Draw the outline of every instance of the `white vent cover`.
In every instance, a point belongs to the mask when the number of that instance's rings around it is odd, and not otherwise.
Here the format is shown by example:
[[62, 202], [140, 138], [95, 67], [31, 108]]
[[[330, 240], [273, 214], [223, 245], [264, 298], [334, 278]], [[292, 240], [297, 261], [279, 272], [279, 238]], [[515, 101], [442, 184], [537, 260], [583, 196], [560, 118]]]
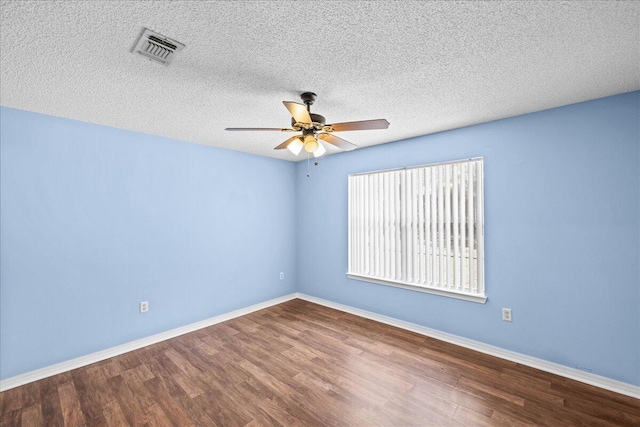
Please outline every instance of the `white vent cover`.
[[132, 53], [140, 55], [152, 61], [160, 63], [166, 66], [171, 63], [175, 55], [185, 47], [185, 45], [174, 40], [145, 28], [135, 46], [133, 49]]

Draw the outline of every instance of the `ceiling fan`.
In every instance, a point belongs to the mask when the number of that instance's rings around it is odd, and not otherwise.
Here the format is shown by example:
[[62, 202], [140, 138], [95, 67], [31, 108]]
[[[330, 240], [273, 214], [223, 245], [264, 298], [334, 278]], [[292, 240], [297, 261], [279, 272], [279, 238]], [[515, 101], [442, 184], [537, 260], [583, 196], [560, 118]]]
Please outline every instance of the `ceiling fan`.
[[316, 157], [323, 155], [327, 149], [319, 142], [322, 141], [347, 151], [355, 149], [356, 145], [334, 135], [335, 132], [362, 130], [387, 129], [390, 123], [385, 119], [381, 119], [327, 124], [324, 116], [310, 112], [310, 106], [314, 104], [317, 94], [310, 92], [301, 93], [301, 98], [304, 104], [290, 101], [282, 101], [292, 116], [291, 124], [292, 128], [226, 128], [227, 131], [267, 131], [290, 132], [301, 132], [300, 135], [293, 136], [274, 148], [278, 150], [288, 148], [296, 157], [304, 147], [306, 152], [311, 153]]

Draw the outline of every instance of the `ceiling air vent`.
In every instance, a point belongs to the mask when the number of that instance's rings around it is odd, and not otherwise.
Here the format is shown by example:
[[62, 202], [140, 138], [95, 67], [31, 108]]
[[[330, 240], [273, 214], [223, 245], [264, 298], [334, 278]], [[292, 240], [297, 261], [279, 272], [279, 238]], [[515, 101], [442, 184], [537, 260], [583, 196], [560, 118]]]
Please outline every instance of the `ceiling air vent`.
[[133, 49], [132, 53], [140, 55], [152, 61], [160, 63], [166, 66], [171, 63], [175, 55], [185, 47], [185, 45], [174, 40], [145, 28], [135, 46]]

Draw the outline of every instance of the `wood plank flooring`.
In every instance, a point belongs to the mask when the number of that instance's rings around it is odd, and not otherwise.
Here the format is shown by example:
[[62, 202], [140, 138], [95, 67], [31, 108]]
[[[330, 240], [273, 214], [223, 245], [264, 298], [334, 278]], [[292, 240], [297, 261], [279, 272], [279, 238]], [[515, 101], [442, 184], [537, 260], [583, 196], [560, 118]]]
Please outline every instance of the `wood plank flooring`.
[[0, 393], [0, 425], [5, 426], [280, 426], [355, 426], [462, 425], [640, 426], [640, 401], [530, 368], [301, 300], [294, 300], [110, 359]]

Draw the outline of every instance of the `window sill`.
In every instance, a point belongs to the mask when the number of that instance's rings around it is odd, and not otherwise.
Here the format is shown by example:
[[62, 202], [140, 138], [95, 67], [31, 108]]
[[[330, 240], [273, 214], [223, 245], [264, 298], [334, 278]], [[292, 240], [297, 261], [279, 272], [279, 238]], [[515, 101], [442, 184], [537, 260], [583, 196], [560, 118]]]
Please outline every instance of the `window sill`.
[[351, 279], [363, 281], [390, 286], [421, 292], [428, 293], [453, 298], [484, 304], [487, 300], [487, 296], [482, 296], [457, 292], [438, 288], [434, 288], [422, 286], [396, 281], [387, 280], [364, 275], [347, 273], [347, 277]]

